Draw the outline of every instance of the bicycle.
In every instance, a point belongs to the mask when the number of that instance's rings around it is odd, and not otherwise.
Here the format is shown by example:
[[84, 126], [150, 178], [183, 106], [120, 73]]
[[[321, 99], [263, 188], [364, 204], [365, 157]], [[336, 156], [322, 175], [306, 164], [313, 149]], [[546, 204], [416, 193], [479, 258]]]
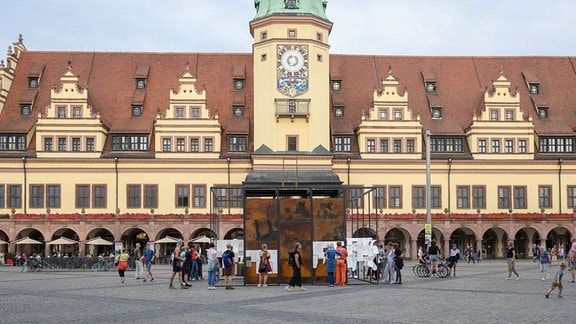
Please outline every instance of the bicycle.
[[92, 271], [101, 271], [101, 270], [105, 271], [109, 271], [111, 268], [111, 266], [109, 262], [103, 261], [98, 261], [92, 265]]
[[[414, 265], [413, 270], [414, 274], [418, 277], [428, 277], [432, 275], [431, 266], [432, 266], [430, 262], [424, 262], [426, 263], [421, 263]], [[438, 269], [437, 273], [438, 277], [443, 278], [450, 276], [452, 264], [451, 262], [440, 262], [438, 265]]]

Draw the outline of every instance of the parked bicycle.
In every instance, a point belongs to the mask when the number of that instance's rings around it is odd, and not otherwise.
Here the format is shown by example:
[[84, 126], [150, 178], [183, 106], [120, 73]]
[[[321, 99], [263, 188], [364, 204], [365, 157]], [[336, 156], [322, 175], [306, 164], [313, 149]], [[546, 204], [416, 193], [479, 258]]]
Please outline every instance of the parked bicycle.
[[112, 262], [102, 260], [97, 262], [92, 265], [92, 271], [107, 271], [112, 270], [113, 266]]
[[[432, 275], [431, 265], [430, 261], [426, 260], [424, 261], [426, 262], [417, 264], [413, 268], [414, 274], [418, 277], [428, 277]], [[450, 258], [445, 261], [439, 262], [438, 267], [438, 274], [437, 272], [438, 277], [445, 278], [450, 276], [451, 270], [453, 263]]]

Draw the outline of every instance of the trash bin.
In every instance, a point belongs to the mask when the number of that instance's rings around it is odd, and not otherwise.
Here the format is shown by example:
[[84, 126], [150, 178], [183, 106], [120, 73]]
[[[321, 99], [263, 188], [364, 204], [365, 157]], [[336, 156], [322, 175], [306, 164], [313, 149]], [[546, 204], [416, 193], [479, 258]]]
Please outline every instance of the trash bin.
[[238, 262], [236, 263], [237, 269], [235, 270], [237, 270], [236, 272], [238, 276], [244, 276], [244, 262], [240, 261], [242, 262]]

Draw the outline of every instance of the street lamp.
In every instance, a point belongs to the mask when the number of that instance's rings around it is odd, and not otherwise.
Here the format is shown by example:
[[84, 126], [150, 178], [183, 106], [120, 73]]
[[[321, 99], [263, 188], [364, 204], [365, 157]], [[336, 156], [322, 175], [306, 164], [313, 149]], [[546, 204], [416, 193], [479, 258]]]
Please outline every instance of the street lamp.
[[23, 184], [24, 182], [23, 189], [23, 203], [22, 201], [23, 206], [23, 210], [24, 214], [27, 214], [27, 175], [26, 162], [27, 164], [26, 156], [22, 156], [23, 174], [24, 179]]
[[430, 168], [430, 140], [431, 134], [430, 130], [426, 130], [426, 190], [427, 193], [426, 198], [426, 202], [427, 214], [425, 228], [425, 242], [426, 240], [429, 247], [432, 237], [431, 202], [431, 197], [430, 193], [431, 189]]
[[118, 213], [119, 207], [119, 203], [118, 199], [119, 195], [118, 189], [119, 190], [118, 171], [118, 157], [114, 157], [115, 171], [115, 208], [115, 213]]
[[228, 215], [230, 215], [230, 199], [231, 195], [230, 190], [230, 181], [231, 183], [230, 176], [231, 159], [229, 156], [227, 159], [227, 165], [228, 183], [226, 192], [227, 194], [227, 200], [226, 200], [228, 208]]
[[558, 182], [559, 186], [558, 193], [559, 191], [558, 197], [559, 195], [559, 214], [562, 214], [562, 189], [561, 185], [562, 185], [561, 178], [563, 159], [561, 158], [559, 158], [558, 163], [559, 167], [558, 174]]

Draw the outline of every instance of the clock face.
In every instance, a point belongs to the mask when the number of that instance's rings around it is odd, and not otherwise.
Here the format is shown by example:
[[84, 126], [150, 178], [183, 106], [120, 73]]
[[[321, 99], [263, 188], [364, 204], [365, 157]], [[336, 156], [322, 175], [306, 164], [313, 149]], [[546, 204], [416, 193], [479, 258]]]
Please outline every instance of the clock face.
[[308, 90], [308, 45], [278, 45], [277, 50], [277, 89], [282, 93], [291, 97], [294, 97], [300, 95]]

